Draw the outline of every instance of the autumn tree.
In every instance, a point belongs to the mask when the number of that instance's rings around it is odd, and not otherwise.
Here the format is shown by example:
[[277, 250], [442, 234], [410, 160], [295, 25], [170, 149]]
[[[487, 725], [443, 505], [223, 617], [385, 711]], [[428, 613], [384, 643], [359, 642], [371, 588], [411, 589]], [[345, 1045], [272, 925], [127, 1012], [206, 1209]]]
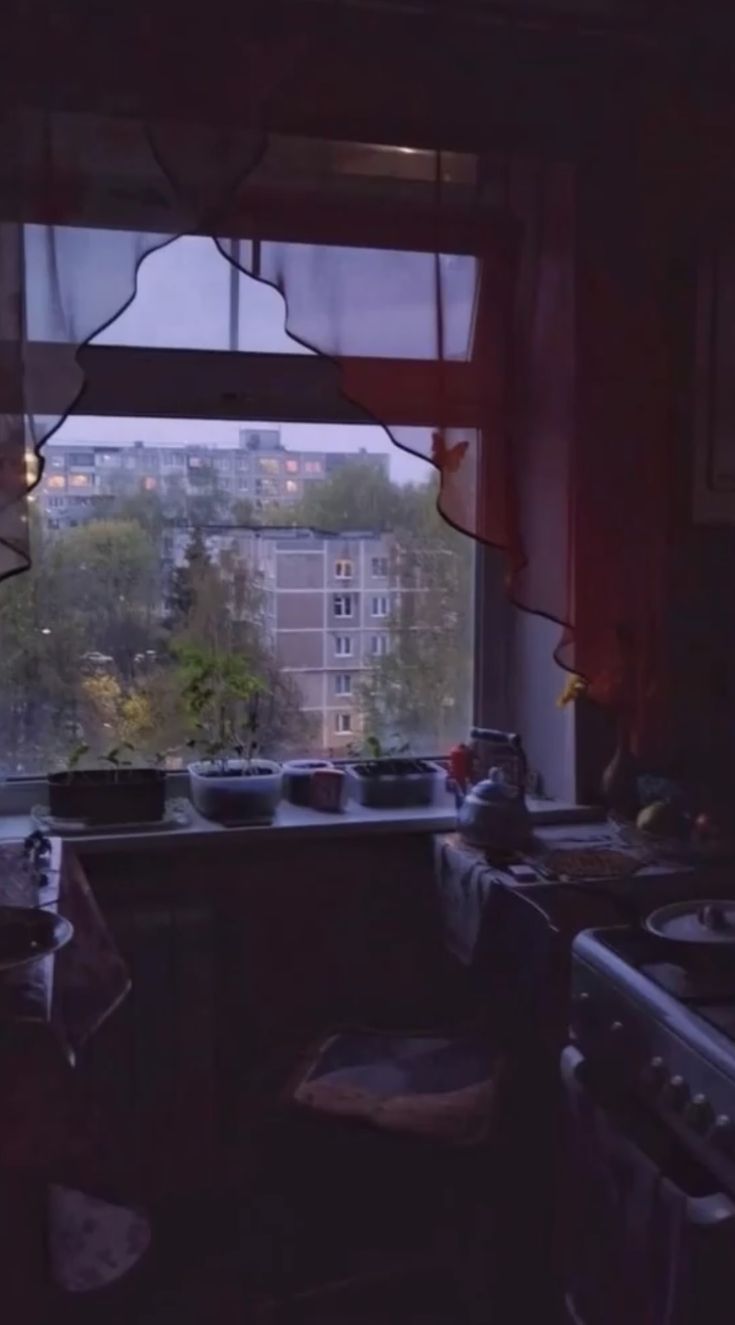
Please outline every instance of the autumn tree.
[[426, 484], [402, 490], [402, 512], [393, 534], [390, 559], [391, 613], [387, 623], [388, 652], [373, 659], [359, 690], [363, 729], [385, 739], [397, 734], [417, 749], [440, 754], [468, 732], [471, 719], [470, 704], [473, 658], [472, 579], [473, 553], [471, 541], [448, 526], [436, 510], [437, 483], [433, 480]]

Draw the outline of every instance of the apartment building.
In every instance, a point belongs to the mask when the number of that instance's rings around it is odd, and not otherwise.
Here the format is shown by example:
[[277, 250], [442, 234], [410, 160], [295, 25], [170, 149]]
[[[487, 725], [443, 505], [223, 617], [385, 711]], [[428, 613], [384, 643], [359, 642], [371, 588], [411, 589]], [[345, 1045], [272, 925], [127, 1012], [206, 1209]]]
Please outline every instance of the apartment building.
[[106, 514], [118, 498], [146, 491], [158, 493], [170, 518], [184, 518], [189, 501], [206, 493], [221, 494], [223, 502], [247, 498], [258, 511], [272, 504], [293, 505], [301, 499], [309, 484], [330, 478], [340, 467], [359, 460], [388, 474], [389, 456], [366, 452], [328, 452], [285, 449], [277, 429], [240, 429], [238, 446], [189, 444], [173, 445], [150, 445], [143, 441], [120, 445], [58, 442], [52, 439], [45, 449], [45, 475], [39, 493], [40, 508], [51, 528], [63, 529]]
[[[246, 564], [259, 580], [263, 593], [263, 623], [272, 641], [279, 664], [299, 684], [305, 712], [313, 716], [322, 749], [338, 752], [360, 738], [359, 715], [359, 682], [373, 660], [389, 651], [389, 621], [396, 595], [401, 591], [394, 572], [394, 535], [362, 531], [328, 534], [305, 528], [249, 530], [210, 526], [204, 532], [209, 555], [230, 575], [239, 563]], [[191, 531], [185, 527], [167, 530], [169, 564], [173, 568], [185, 564]]]

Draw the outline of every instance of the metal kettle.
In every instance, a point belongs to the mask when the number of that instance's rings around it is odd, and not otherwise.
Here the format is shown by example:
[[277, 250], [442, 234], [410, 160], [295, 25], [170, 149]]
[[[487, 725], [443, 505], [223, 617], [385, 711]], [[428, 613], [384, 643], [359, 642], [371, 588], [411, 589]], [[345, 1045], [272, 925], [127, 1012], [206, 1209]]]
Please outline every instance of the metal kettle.
[[461, 837], [470, 845], [486, 849], [515, 850], [524, 844], [530, 832], [530, 817], [523, 793], [508, 783], [501, 769], [492, 768], [487, 778], [471, 787], [458, 810], [458, 824]]

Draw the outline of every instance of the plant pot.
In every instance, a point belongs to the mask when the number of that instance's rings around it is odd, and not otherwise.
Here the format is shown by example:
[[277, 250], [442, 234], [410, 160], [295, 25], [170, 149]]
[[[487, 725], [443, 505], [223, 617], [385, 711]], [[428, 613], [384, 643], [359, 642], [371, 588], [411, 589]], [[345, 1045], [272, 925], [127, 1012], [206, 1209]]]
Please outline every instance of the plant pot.
[[348, 777], [349, 793], [357, 802], [369, 808], [391, 809], [432, 805], [444, 772], [438, 766], [426, 760], [385, 758], [348, 765]]
[[318, 770], [328, 769], [332, 767], [329, 761], [301, 759], [286, 762], [283, 766], [283, 793], [286, 799], [295, 805], [306, 806], [311, 805], [311, 787], [312, 773]]
[[86, 769], [50, 774], [47, 779], [49, 813], [55, 818], [80, 821], [92, 824], [123, 824], [161, 821], [165, 810], [165, 771], [158, 769], [121, 768], [117, 769]]
[[206, 818], [228, 824], [271, 823], [282, 793], [282, 770], [279, 764], [263, 759], [253, 761], [249, 772], [244, 771], [249, 767], [245, 760], [228, 760], [222, 769], [219, 762], [199, 761], [189, 766], [190, 790], [191, 799], [197, 810]]

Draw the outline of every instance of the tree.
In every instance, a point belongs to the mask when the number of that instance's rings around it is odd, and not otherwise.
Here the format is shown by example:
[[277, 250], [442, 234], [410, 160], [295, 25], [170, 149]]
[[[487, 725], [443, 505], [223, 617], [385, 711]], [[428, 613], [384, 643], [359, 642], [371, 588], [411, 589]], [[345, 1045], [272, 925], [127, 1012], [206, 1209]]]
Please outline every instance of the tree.
[[110, 520], [94, 521], [64, 532], [49, 542], [43, 561], [43, 574], [50, 573], [56, 580], [58, 597], [54, 609], [75, 625], [79, 638], [85, 641], [84, 650], [110, 656], [123, 679], [131, 682], [135, 677], [136, 657], [156, 644], [160, 628], [160, 580], [158, 562], [151, 537], [136, 521]]
[[402, 489], [392, 482], [384, 471], [356, 458], [352, 463], [345, 464], [326, 481], [309, 483], [299, 504], [294, 509], [294, 522], [332, 532], [341, 532], [347, 530], [368, 530], [380, 532], [399, 528], [402, 508]]
[[187, 620], [195, 601], [196, 584], [207, 566], [211, 564], [202, 530], [197, 526], [192, 530], [184, 564], [175, 568], [170, 577], [167, 599], [168, 626], [174, 630], [181, 629]]
[[397, 733], [416, 748], [439, 754], [467, 733], [471, 717], [469, 706], [473, 652], [471, 602], [472, 542], [446, 525], [436, 509], [437, 486], [434, 479], [425, 485], [402, 490], [403, 512], [394, 537], [391, 558], [392, 612], [388, 622], [388, 654], [374, 659], [359, 690], [363, 728], [384, 740]]
[[46, 537], [36, 507], [30, 506], [31, 537], [35, 561], [29, 571], [4, 583], [0, 592], [0, 761], [12, 773], [36, 772], [39, 766], [45, 767], [74, 742], [76, 727], [76, 683], [79, 655], [83, 646], [77, 623], [58, 610], [60, 585], [52, 567], [45, 565]]
[[[251, 563], [225, 548], [217, 564], [208, 556], [201, 532], [194, 530], [187, 555], [186, 575], [178, 584], [179, 605], [187, 610], [179, 615], [179, 626], [170, 639], [173, 659], [194, 653], [207, 659], [223, 673], [241, 671], [251, 677], [259, 693], [259, 742], [263, 750], [298, 748], [306, 735], [306, 722], [301, 712], [300, 694], [294, 682], [280, 671], [266, 628], [264, 594]], [[174, 679], [181, 696], [187, 679], [179, 667]]]

